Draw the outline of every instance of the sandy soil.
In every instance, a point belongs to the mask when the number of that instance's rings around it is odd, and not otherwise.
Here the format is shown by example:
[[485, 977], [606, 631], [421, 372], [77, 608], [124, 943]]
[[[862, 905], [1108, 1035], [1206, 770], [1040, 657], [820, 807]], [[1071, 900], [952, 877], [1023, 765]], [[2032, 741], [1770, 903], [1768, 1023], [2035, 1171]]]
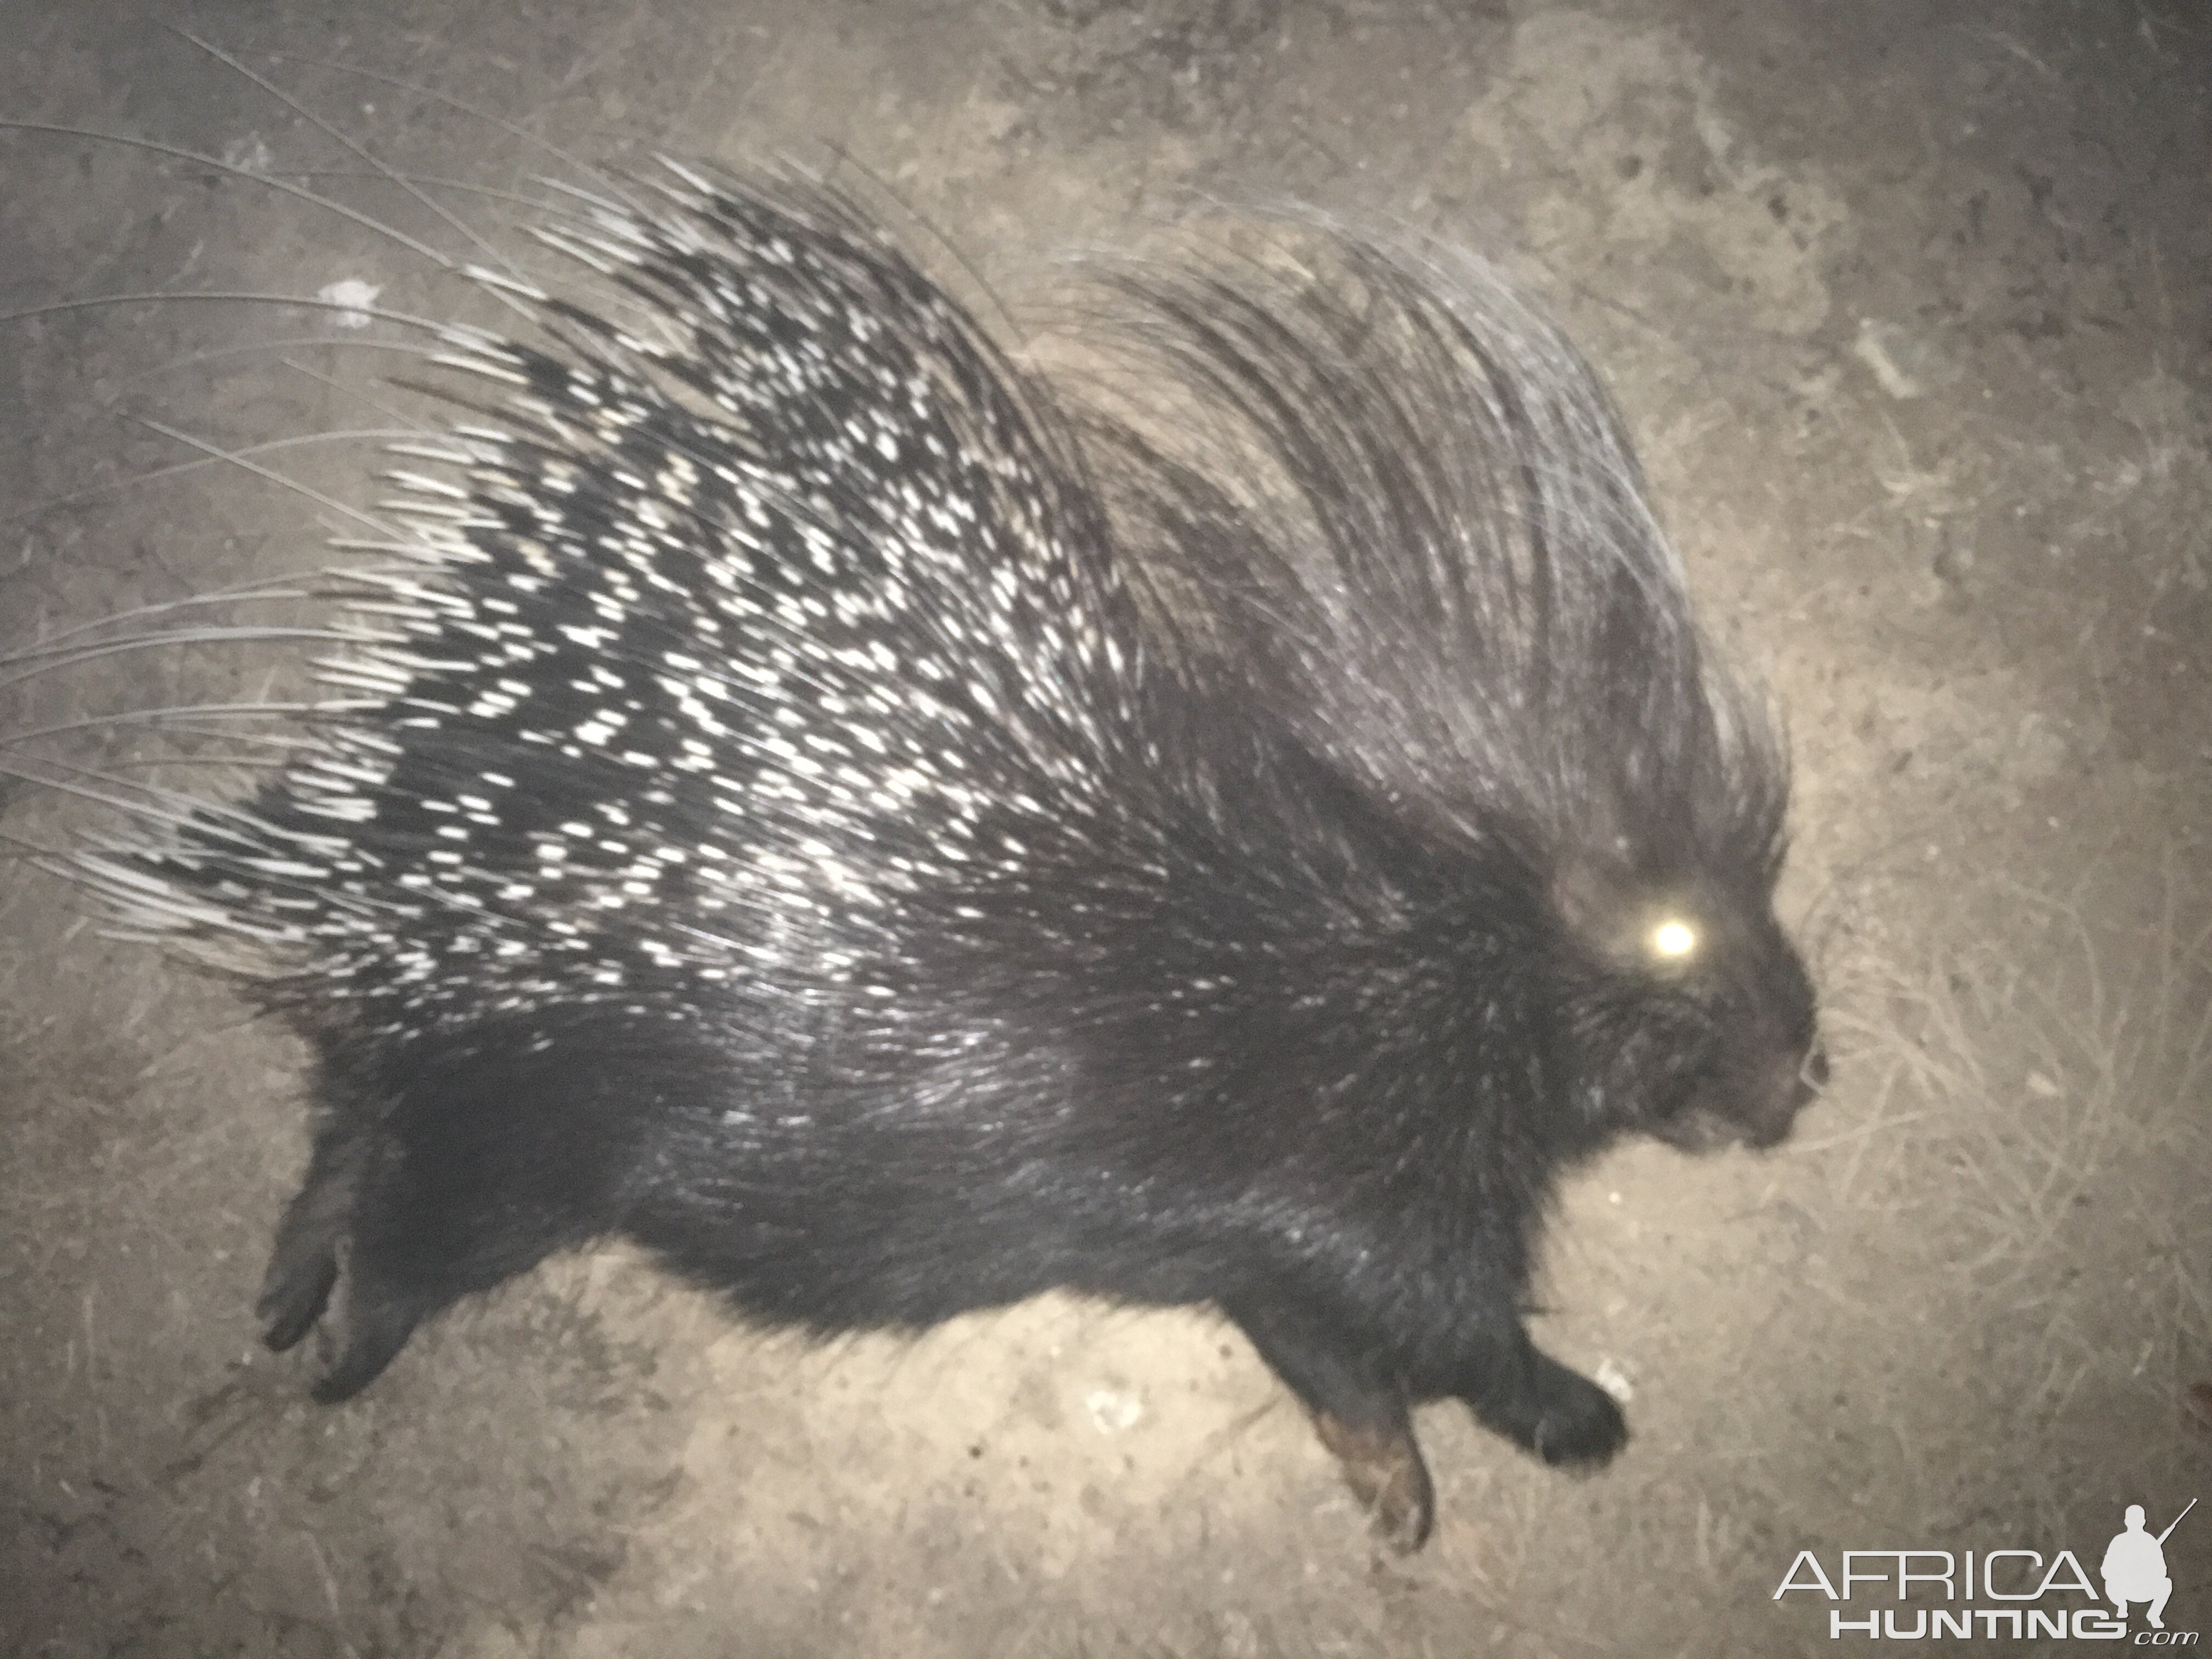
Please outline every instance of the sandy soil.
[[[2212, 1224], [2206, 1033], [2212, 662], [2212, 18], [2186, 4], [1377, 3], [1269, 0], [537, 3], [17, 4], [0, 33], [0, 115], [151, 138], [342, 199], [447, 250], [464, 240], [301, 112], [362, 143], [495, 240], [560, 156], [849, 155], [1013, 296], [1048, 288], [1055, 249], [1122, 240], [1200, 198], [1298, 198], [1432, 227], [1503, 256], [1547, 296], [1620, 391], [1713, 623], [1769, 673], [1793, 725], [1802, 788], [1787, 905], [1822, 975], [1837, 1078], [1785, 1149], [1701, 1161], [1632, 1147], [1577, 1181], [1553, 1237], [1542, 1334], [1567, 1359], [1626, 1379], [1637, 1438], [1601, 1478], [1562, 1480], [1439, 1407], [1422, 1419], [1443, 1516], [1425, 1554], [1378, 1560], [1326, 1454], [1241, 1339], [1209, 1319], [1043, 1302], [909, 1342], [805, 1346], [750, 1330], [620, 1249], [557, 1262], [432, 1329], [356, 1404], [311, 1407], [303, 1360], [259, 1352], [250, 1316], [267, 1234], [303, 1157], [300, 1051], [214, 983], [85, 927], [51, 879], [0, 867], [0, 1652], [20, 1655], [765, 1656], [1757, 1655], [1832, 1651], [1825, 1601], [1774, 1593], [1801, 1549], [2073, 1550], [2092, 1566], [2131, 1501], [2164, 1520], [2212, 1488], [2212, 1441], [2185, 1401], [2212, 1370]], [[68, 309], [0, 323], [0, 643], [22, 644], [107, 611], [315, 563], [337, 511], [222, 465], [113, 487], [198, 453], [149, 422], [225, 446], [393, 423], [376, 352], [298, 311], [181, 301]], [[0, 312], [146, 291], [303, 293], [360, 277], [395, 309], [461, 315], [474, 303], [393, 241], [290, 194], [180, 157], [78, 137], [0, 133]], [[237, 651], [112, 661], [0, 690], [0, 728], [21, 732], [100, 708], [282, 688], [268, 658]], [[2212, 1513], [2202, 1507], [2168, 1540], [2175, 1629], [2212, 1625]], [[359, 447], [328, 443], [257, 458], [346, 502], [370, 498]], [[9, 789], [0, 831], [52, 845], [86, 810], [49, 790]], [[296, 107], [156, 24], [167, 17], [238, 54]], [[78, 757], [128, 764], [122, 738], [94, 732]]]

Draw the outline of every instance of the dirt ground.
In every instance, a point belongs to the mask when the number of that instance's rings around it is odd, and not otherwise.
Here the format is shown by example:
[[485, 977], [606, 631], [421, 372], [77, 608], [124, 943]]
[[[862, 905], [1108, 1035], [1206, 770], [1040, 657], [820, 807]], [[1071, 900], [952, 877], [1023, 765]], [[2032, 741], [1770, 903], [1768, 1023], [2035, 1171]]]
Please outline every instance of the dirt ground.
[[[250, 1315], [268, 1234], [304, 1157], [300, 1051], [216, 983], [84, 924], [55, 881], [0, 864], [0, 1652], [10, 1655], [761, 1656], [1768, 1655], [1835, 1651], [1826, 1599], [1776, 1592], [1802, 1550], [1838, 1576], [1843, 1550], [2072, 1550], [2092, 1571], [2130, 1502], [2160, 1526], [2212, 1489], [2212, 1416], [2189, 1403], [2212, 1371], [2206, 836], [2212, 815], [2212, 15], [2190, 4], [1456, 0], [830, 0], [0, 4], [0, 116], [136, 137], [221, 158], [275, 185], [81, 135], [0, 134], [0, 648], [117, 610], [317, 564], [341, 514], [193, 449], [394, 424], [378, 349], [322, 315], [223, 301], [51, 307], [118, 293], [309, 293], [356, 277], [401, 312], [479, 314], [428, 259], [277, 185], [330, 195], [465, 258], [465, 238], [317, 125], [327, 121], [495, 241], [574, 157], [848, 155], [1011, 297], [1048, 289], [1060, 249], [1122, 243], [1200, 200], [1302, 200], [1431, 228], [1500, 256], [1549, 300], [1620, 394], [1713, 626], [1769, 675], [1792, 726], [1800, 787], [1785, 908], [1820, 975], [1836, 1079], [1784, 1149], [1696, 1160], [1638, 1146], [1576, 1180], [1552, 1237], [1540, 1338], [1631, 1392], [1631, 1449], [1595, 1480], [1548, 1474], [1444, 1406], [1423, 1414], [1442, 1519], [1425, 1553], [1378, 1559], [1327, 1455], [1240, 1337], [1210, 1318], [1044, 1301], [931, 1335], [816, 1348], [749, 1328], [621, 1249], [560, 1261], [430, 1329], [355, 1404], [307, 1404], [307, 1360], [260, 1351]], [[101, 709], [281, 688], [271, 659], [244, 649], [109, 659], [28, 682], [0, 659], [0, 729], [22, 733]], [[2212, 1508], [2168, 1539], [2174, 1630], [2212, 1626]], [[343, 503], [373, 497], [361, 446], [326, 442], [252, 455]], [[89, 809], [50, 788], [0, 794], [12, 842], [59, 843]], [[129, 765], [121, 736], [92, 729], [39, 752]], [[234, 54], [275, 92], [158, 25], [167, 20]]]

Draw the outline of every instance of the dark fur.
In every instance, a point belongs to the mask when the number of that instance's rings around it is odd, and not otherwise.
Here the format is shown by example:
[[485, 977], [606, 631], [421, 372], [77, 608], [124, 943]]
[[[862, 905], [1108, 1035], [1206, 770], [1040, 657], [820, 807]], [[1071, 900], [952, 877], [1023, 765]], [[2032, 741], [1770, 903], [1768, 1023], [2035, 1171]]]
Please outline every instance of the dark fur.
[[[325, 735], [355, 784], [294, 774], [240, 817], [81, 870], [155, 928], [250, 939], [266, 997], [319, 1050], [314, 1162], [282, 1227], [261, 1309], [272, 1346], [337, 1326], [327, 1401], [372, 1382], [422, 1319], [562, 1248], [623, 1232], [756, 1315], [822, 1331], [927, 1324], [1054, 1287], [1224, 1311], [1305, 1403], [1397, 1542], [1425, 1534], [1431, 1499], [1407, 1411], [1445, 1395], [1553, 1463], [1601, 1462], [1626, 1432], [1609, 1397], [1532, 1347], [1522, 1321], [1534, 1233], [1560, 1169], [1632, 1129], [1698, 1144], [1785, 1133], [1815, 1060], [1811, 990], [1771, 913], [1786, 781], [1764, 713], [1709, 664], [1605, 398], [1580, 361], [1485, 272], [1328, 235], [1325, 280], [1141, 276], [1146, 336], [1203, 443], [1167, 444], [1144, 419], [1070, 418], [854, 210], [817, 192], [688, 177], [653, 209], [556, 233], [649, 313], [632, 337], [583, 307], [540, 295], [538, 344], [455, 338], [460, 368], [495, 380], [499, 402], [441, 455], [461, 496], [414, 486], [397, 545], [423, 568], [362, 658], [393, 690]], [[1650, 954], [1649, 923], [1689, 917], [1703, 942], [1681, 963]], [[1206, 613], [1145, 619], [1143, 597], [1179, 584]]]

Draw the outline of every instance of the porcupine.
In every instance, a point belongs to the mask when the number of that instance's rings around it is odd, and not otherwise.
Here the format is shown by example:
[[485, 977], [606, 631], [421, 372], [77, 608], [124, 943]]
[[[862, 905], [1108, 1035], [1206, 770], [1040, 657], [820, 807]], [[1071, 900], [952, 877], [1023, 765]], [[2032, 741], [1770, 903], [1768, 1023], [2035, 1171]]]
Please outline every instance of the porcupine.
[[74, 857], [70, 872], [136, 928], [224, 958], [313, 1048], [315, 1127], [307, 1179], [282, 1220], [258, 1312], [280, 1351], [319, 1326], [332, 1358], [314, 1393], [343, 1401], [376, 1378], [422, 1320], [565, 1248], [625, 1234], [754, 1316], [817, 1331], [916, 1328], [1053, 1288], [1225, 1314], [1304, 1405], [1389, 1541], [1417, 1546], [1434, 1506], [1409, 1410], [1446, 1395], [1552, 1464], [1601, 1464], [1626, 1437], [1613, 1399], [1531, 1345], [1522, 1315], [1537, 1229], [1559, 1171], [1632, 1131], [1695, 1146], [1780, 1139], [1820, 1074], [1813, 991], [1771, 905], [1783, 849], [1788, 771], [1768, 712], [1705, 647], [1608, 398], [1565, 339], [1480, 262], [1311, 224], [1325, 275], [1227, 262], [1119, 276], [1166, 418], [1085, 405], [1013, 361], [853, 202], [818, 185], [675, 167], [667, 180], [541, 233], [611, 282], [629, 316], [501, 281], [539, 325], [528, 339], [442, 330], [459, 416], [440, 441], [409, 445], [386, 559], [344, 580], [365, 637], [328, 672], [349, 699], [310, 726], [315, 748], [258, 793]]

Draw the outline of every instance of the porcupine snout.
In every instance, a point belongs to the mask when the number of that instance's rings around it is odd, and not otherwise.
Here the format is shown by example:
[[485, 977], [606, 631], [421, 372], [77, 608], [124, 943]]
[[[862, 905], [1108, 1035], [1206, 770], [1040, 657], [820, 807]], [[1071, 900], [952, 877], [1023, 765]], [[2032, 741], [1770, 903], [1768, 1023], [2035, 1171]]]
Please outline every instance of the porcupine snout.
[[1813, 1101], [1828, 1079], [1828, 1059], [1817, 1030], [1814, 994], [1808, 974], [1796, 950], [1777, 933], [1753, 949], [1735, 948], [1735, 958], [1714, 974], [1722, 988], [1715, 997], [1719, 1036], [1714, 1058], [1687, 1093], [1680, 1108], [1652, 1127], [1656, 1136], [1680, 1150], [1700, 1152], [1737, 1144], [1760, 1150], [1778, 1145], [1790, 1136], [1798, 1114]]

